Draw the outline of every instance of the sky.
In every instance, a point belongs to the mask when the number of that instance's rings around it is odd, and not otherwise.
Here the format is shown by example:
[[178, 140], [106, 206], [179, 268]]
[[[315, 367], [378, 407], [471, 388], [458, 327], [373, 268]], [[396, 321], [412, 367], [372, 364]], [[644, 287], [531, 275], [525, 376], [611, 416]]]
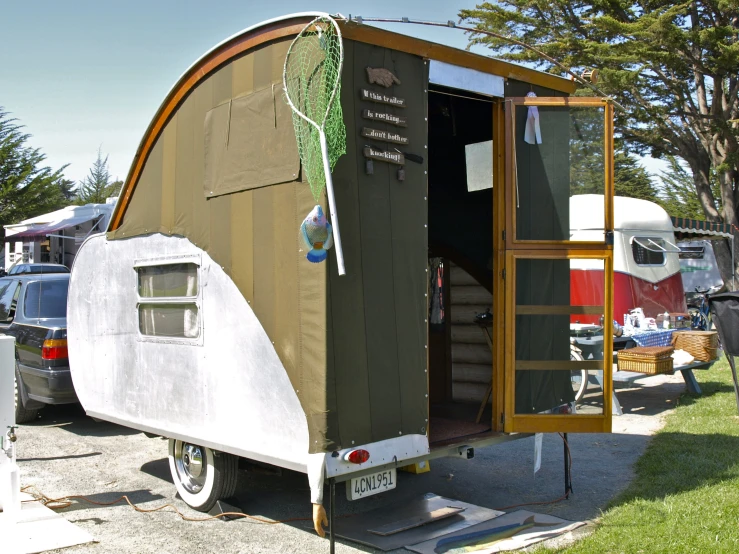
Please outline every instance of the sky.
[[[77, 182], [84, 178], [100, 150], [107, 157], [112, 178], [124, 180], [143, 133], [168, 92], [185, 70], [215, 45], [243, 29], [268, 19], [302, 11], [319, 11], [375, 17], [406, 17], [435, 21], [458, 20], [459, 9], [475, 7], [476, 0], [404, 0], [400, 9], [398, 0], [300, 2], [292, 0], [275, 0], [268, 2], [225, 0], [200, 1], [190, 0], [28, 0], [22, 1], [0, 0], [2, 7], [2, 30], [0, 34], [0, 106], [19, 121], [31, 137], [27, 143], [46, 155], [46, 164], [55, 169], [67, 164], [64, 176]], [[383, 26], [392, 30], [461, 48], [467, 46], [467, 36], [460, 30], [397, 24]], [[474, 51], [485, 54], [486, 49], [479, 47]]]

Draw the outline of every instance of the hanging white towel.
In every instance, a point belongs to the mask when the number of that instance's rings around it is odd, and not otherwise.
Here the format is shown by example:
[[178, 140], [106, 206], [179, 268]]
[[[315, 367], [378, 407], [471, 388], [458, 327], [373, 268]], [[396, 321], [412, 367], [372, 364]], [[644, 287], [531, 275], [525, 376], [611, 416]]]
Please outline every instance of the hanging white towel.
[[[524, 136], [524, 141], [529, 144], [541, 144], [542, 142], [538, 108], [534, 106], [529, 106]], [[525, 96], [530, 97], [536, 97], [535, 92], [530, 92]]]

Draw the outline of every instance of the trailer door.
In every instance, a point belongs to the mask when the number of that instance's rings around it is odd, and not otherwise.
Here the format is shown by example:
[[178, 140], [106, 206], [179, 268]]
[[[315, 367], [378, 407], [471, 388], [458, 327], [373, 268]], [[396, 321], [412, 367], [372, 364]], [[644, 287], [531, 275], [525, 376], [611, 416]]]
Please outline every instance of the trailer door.
[[[506, 193], [505, 268], [502, 274], [505, 285], [505, 342], [496, 346], [505, 350], [504, 431], [509, 432], [611, 432], [613, 339], [609, 324], [613, 319], [613, 114], [610, 102], [599, 98], [522, 97], [505, 99]], [[582, 194], [600, 195], [603, 207], [588, 214], [586, 225], [571, 226], [570, 198]], [[606, 321], [606, 333], [593, 339], [591, 348], [579, 352], [571, 347], [571, 334], [582, 325], [597, 324]], [[573, 402], [584, 375], [592, 381], [580, 402]], [[595, 382], [596, 372], [602, 372], [603, 392]]]

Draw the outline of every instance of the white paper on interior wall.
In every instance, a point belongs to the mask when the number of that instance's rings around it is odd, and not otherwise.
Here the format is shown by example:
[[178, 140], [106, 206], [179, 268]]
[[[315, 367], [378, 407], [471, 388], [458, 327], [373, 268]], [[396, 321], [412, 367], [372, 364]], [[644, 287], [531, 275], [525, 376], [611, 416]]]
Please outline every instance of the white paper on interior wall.
[[484, 190], [493, 188], [493, 140], [465, 145], [467, 187], [469, 192]]
[[[538, 107], [534, 106], [530, 106], [528, 109], [528, 113], [526, 123], [524, 137], [524, 141], [530, 144], [542, 144]], [[530, 97], [536, 97], [535, 92], [530, 92], [525, 96]]]

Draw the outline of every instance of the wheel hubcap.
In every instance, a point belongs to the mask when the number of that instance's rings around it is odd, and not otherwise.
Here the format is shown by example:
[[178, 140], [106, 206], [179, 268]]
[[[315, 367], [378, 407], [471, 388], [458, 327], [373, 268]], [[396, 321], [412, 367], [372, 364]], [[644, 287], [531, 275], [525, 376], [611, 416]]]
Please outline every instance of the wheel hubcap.
[[201, 491], [205, 483], [207, 472], [207, 466], [205, 462], [205, 449], [199, 446], [179, 441], [176, 441], [174, 454], [175, 464], [179, 480], [188, 492], [195, 494]]

